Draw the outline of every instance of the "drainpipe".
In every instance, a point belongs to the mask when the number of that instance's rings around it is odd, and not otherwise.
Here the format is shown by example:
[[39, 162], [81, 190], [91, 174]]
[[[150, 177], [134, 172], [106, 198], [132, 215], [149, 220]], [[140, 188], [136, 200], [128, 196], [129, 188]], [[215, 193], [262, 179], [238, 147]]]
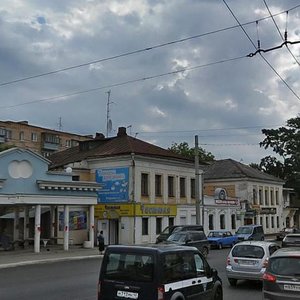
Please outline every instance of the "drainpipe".
[[133, 204], [133, 220], [134, 224], [133, 237], [133, 244], [137, 243], [136, 242], [135, 233], [136, 235], [136, 209], [135, 192], [135, 154], [133, 153], [131, 153], [131, 157], [132, 175], [132, 186], [131, 197], [131, 201]]

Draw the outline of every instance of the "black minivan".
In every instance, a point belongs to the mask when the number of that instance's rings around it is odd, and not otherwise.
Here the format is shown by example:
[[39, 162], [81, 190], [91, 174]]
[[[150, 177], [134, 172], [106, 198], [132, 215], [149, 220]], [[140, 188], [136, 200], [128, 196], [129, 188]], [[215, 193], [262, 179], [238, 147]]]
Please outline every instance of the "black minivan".
[[166, 241], [170, 235], [176, 232], [183, 231], [203, 231], [203, 226], [201, 225], [172, 225], [174, 226], [169, 226], [164, 229], [158, 236], [156, 242], [156, 243], [160, 243]]
[[187, 299], [194, 300], [208, 299], [215, 300], [222, 300], [223, 296], [222, 283], [215, 269], [211, 268], [202, 254], [194, 247], [160, 244], [137, 246], [113, 245], [107, 246], [103, 259], [100, 271], [98, 289], [98, 300], [128, 299], [149, 300], [183, 300]]

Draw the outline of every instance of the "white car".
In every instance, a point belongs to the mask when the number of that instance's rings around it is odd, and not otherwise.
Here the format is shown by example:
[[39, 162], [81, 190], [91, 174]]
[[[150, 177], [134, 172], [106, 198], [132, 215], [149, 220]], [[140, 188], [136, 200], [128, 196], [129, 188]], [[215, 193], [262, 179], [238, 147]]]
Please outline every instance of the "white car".
[[261, 280], [264, 273], [267, 265], [268, 259], [274, 252], [280, 248], [278, 244], [274, 242], [256, 241], [244, 241], [234, 245], [229, 254], [227, 258], [226, 274], [230, 285], [234, 286], [237, 284], [237, 280]]

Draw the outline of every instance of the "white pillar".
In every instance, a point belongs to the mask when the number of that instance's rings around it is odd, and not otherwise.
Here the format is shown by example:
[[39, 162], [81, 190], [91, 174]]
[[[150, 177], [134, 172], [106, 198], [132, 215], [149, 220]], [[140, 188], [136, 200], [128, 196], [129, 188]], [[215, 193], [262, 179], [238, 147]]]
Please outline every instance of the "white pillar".
[[69, 249], [69, 207], [68, 205], [64, 205], [64, 250], [68, 251]]
[[54, 237], [55, 235], [55, 227], [56, 221], [55, 223], [56, 218], [55, 211], [55, 206], [51, 205], [50, 210], [51, 227], [50, 232], [50, 237]]
[[29, 237], [29, 207], [26, 205], [24, 208], [24, 240], [28, 239]]
[[36, 253], [40, 252], [40, 240], [41, 228], [40, 224], [41, 220], [41, 205], [36, 205], [35, 210], [35, 228], [34, 245], [34, 252]]
[[89, 239], [91, 243], [91, 248], [95, 247], [94, 246], [94, 241], [95, 243], [94, 238], [94, 205], [90, 205], [89, 210]]
[[19, 208], [17, 207], [15, 207], [14, 212], [15, 213], [14, 216], [14, 227], [13, 236], [13, 240], [18, 240], [19, 238]]

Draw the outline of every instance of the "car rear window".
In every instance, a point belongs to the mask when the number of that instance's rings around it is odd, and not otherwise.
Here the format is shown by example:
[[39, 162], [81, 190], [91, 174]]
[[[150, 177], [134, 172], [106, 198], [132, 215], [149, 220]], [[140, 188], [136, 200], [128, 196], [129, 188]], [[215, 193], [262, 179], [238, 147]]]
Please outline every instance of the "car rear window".
[[251, 234], [252, 232], [252, 228], [250, 227], [239, 227], [239, 228], [236, 233], [237, 234]]
[[300, 235], [298, 236], [286, 236], [285, 241], [294, 242], [295, 241], [299, 241], [300, 243]]
[[103, 267], [103, 275], [105, 279], [114, 280], [121, 280], [137, 282], [153, 282], [154, 260], [152, 255], [130, 254], [125, 254], [109, 253]]
[[300, 275], [300, 257], [275, 257], [271, 259], [270, 258], [268, 269], [268, 271], [276, 275]]
[[179, 242], [185, 242], [186, 236], [186, 234], [181, 232], [177, 232], [179, 233], [174, 233], [167, 239], [168, 241]]
[[259, 246], [249, 245], [237, 245], [233, 248], [232, 252], [232, 256], [235, 257], [239, 257], [256, 258], [263, 258], [263, 257], [265, 253], [263, 248]]

